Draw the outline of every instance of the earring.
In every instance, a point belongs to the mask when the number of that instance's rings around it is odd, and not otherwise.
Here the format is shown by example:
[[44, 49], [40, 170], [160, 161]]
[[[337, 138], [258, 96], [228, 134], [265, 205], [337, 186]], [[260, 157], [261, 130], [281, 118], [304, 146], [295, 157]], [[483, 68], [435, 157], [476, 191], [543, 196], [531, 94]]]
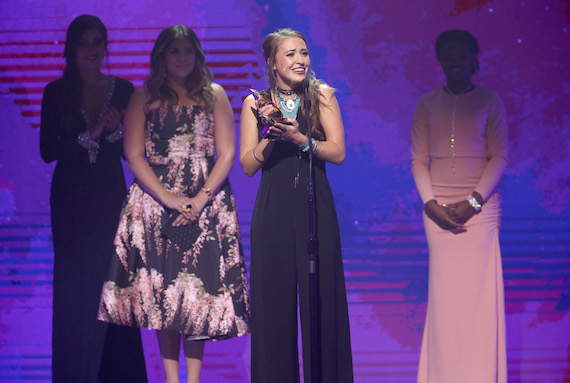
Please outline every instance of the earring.
[[473, 75], [477, 74], [479, 70], [479, 63], [478, 59], [475, 59], [473, 66]]

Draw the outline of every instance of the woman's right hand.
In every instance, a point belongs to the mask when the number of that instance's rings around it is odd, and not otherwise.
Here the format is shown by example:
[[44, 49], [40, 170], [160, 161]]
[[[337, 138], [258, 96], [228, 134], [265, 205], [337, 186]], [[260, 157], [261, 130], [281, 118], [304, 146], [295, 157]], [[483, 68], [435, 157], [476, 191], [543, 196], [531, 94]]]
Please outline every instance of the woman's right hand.
[[166, 198], [162, 201], [165, 207], [169, 209], [178, 211], [181, 213], [173, 223], [173, 226], [180, 226], [185, 225], [192, 221], [196, 220], [198, 217], [198, 213], [195, 208], [191, 203], [190, 198], [182, 196], [178, 196], [170, 192], [169, 192]]
[[263, 163], [270, 155], [275, 144], [273, 137], [266, 137], [260, 141], [259, 136], [260, 133], [258, 129], [259, 119], [271, 113], [274, 108], [267, 105], [260, 107], [251, 94], [244, 101], [240, 121], [240, 154], [239, 152], [240, 163], [245, 174], [251, 177], [262, 168]]
[[90, 135], [91, 139], [96, 140], [102, 135], [104, 131], [112, 132], [117, 129], [123, 117], [123, 113], [119, 111], [116, 107], [111, 105], [107, 109], [104, 114], [90, 129]]
[[114, 132], [119, 126], [123, 118], [124, 111], [119, 111], [115, 106], [111, 105], [107, 109], [102, 119], [103, 119], [105, 123], [104, 126], [105, 130], [110, 133]]
[[266, 104], [261, 107], [259, 106], [259, 102], [257, 99], [255, 102], [258, 113], [260, 116], [264, 116], [265, 118], [278, 110], [274, 104]]
[[97, 140], [101, 135], [105, 129], [105, 126], [106, 122], [104, 118], [102, 118], [97, 121], [97, 123], [92, 126], [89, 130], [89, 134], [91, 139], [93, 140]]
[[283, 130], [275, 126], [274, 121], [269, 116], [277, 110], [274, 104], [268, 104], [264, 105], [260, 108], [258, 100], [255, 100], [258, 116], [264, 124], [270, 124], [268, 132], [266, 138], [270, 139], [274, 139], [279, 137], [283, 132]]
[[455, 221], [449, 216], [448, 212], [444, 206], [438, 205], [436, 200], [433, 199], [425, 203], [424, 208], [426, 215], [440, 227], [445, 230], [462, 229], [463, 225]]

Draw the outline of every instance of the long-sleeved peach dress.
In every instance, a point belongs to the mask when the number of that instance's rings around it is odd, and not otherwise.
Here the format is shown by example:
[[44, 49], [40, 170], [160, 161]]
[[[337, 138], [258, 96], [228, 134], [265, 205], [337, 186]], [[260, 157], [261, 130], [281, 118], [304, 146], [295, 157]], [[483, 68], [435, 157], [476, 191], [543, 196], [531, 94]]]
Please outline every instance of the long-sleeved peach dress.
[[482, 211], [467, 222], [463, 232], [444, 230], [424, 214], [424, 223], [429, 251], [429, 278], [427, 314], [423, 336], [417, 383], [507, 383], [506, 348], [503, 277], [499, 244], [500, 209], [499, 197], [495, 189], [508, 160], [508, 138], [506, 113], [500, 97], [492, 91], [479, 87], [457, 96], [439, 88], [421, 97], [415, 110], [412, 129], [412, 170], [415, 182], [423, 203], [435, 198], [440, 205], [464, 200], [474, 191], [480, 192], [485, 201]]

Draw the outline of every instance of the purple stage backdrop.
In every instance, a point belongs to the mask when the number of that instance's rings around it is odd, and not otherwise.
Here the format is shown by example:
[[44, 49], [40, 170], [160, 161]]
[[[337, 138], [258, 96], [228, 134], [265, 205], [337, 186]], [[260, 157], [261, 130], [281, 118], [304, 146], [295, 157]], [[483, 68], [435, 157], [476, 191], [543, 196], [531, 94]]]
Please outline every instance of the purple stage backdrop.
[[[217, 81], [225, 87], [234, 108], [237, 132], [241, 104], [248, 88], [265, 89], [261, 42], [264, 35], [280, 26], [299, 29], [308, 37], [312, 63], [317, 75], [337, 89], [347, 136], [347, 159], [344, 165], [327, 167], [340, 220], [350, 313], [356, 382], [414, 382], [427, 300], [427, 250], [421, 219], [421, 205], [409, 168], [410, 128], [414, 106], [420, 96], [445, 82], [432, 49], [438, 32], [452, 28], [468, 29], [479, 38], [481, 70], [474, 82], [500, 92], [508, 110], [512, 158], [500, 186], [504, 197], [501, 242], [505, 279], [507, 322], [509, 382], [570, 382], [570, 71], [569, 0], [440, 0], [380, 1], [345, 0], [275, 1], [247, 0], [160, 2], [125, 0], [74, 1], [3, 0], [0, 9], [0, 382], [51, 382], [50, 362], [52, 267], [53, 257], [49, 216], [49, 188], [53, 166], [42, 163], [38, 150], [41, 96], [45, 84], [61, 75], [63, 64], [62, 53], [67, 25], [75, 16], [85, 13], [98, 15], [109, 28], [108, 72], [130, 80], [139, 88], [149, 70], [149, 52], [161, 28], [174, 24], [185, 24], [195, 29], [205, 48], [207, 61]], [[207, 344], [202, 381], [244, 383], [249, 381], [249, 337]], [[230, 176], [236, 195], [246, 253], [249, 262], [249, 227], [258, 178], [246, 178], [237, 164]], [[150, 381], [160, 382], [161, 367], [153, 332], [143, 331]]]

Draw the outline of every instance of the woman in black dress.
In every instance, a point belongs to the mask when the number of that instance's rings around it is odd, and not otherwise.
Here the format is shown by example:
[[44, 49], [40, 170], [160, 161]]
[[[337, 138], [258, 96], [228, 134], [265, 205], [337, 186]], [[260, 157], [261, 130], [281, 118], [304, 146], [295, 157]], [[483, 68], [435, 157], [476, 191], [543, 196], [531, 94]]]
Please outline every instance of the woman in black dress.
[[46, 162], [58, 161], [53, 176], [50, 201], [54, 252], [52, 360], [52, 382], [143, 382], [147, 379], [139, 330], [108, 325], [97, 320], [100, 293], [113, 250], [113, 240], [126, 187], [120, 158], [122, 154], [122, 113], [134, 89], [132, 84], [125, 80], [104, 74], [99, 70], [107, 48], [107, 30], [96, 16], [83, 15], [76, 18], [68, 27], [64, 54], [66, 65], [62, 78], [48, 84], [45, 89], [42, 102], [40, 141], [41, 157]]
[[[271, 105], [260, 105], [251, 95], [244, 100], [241, 119], [240, 160], [245, 173], [252, 177], [259, 169], [263, 171], [252, 218], [251, 232], [252, 370], [252, 382], [299, 382], [299, 369], [297, 335], [297, 295], [299, 299], [304, 366], [308, 366], [309, 348], [308, 258], [307, 253], [308, 221], [307, 212], [308, 146], [312, 144], [314, 155], [314, 177], [319, 266], [321, 315], [322, 382], [353, 382], [350, 335], [339, 230], [333, 198], [325, 171], [325, 162], [341, 165], [345, 157], [344, 131], [339, 106], [332, 88], [315, 78], [310, 69], [310, 59], [305, 37], [300, 33], [290, 29], [280, 29], [268, 35], [263, 42], [264, 57], [267, 63], [270, 88], [262, 94], [277, 105], [290, 124], [277, 123], [269, 128], [268, 134], [264, 139], [260, 133], [263, 126], [260, 115], [268, 116], [274, 110]], [[300, 87], [304, 78], [309, 78], [310, 118], [314, 141], [310, 143], [307, 138], [307, 114], [303, 107], [304, 95]], [[309, 370], [304, 368], [305, 381], [309, 380]]]

